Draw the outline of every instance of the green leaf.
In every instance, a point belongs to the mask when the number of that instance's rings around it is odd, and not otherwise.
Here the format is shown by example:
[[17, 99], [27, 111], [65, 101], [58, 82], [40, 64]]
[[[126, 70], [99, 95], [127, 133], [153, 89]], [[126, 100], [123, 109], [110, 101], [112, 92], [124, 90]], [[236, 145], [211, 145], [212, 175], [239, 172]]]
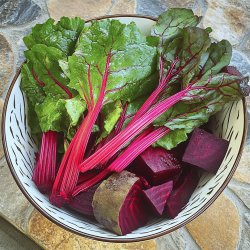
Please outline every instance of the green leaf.
[[203, 78], [219, 73], [225, 66], [229, 65], [232, 55], [232, 47], [230, 43], [226, 40], [223, 40], [217, 43], [212, 43], [208, 50], [206, 55], [207, 59], [200, 63], [200, 68], [199, 75], [202, 75]]
[[178, 57], [179, 61], [176, 65], [176, 70], [182, 68], [178, 75], [170, 82], [168, 87], [161, 99], [165, 99], [188, 86], [194, 83], [193, 87], [199, 87], [189, 91], [185, 98], [184, 98], [153, 122], [155, 126], [166, 126], [173, 131], [157, 142], [156, 145], [164, 147], [168, 149], [175, 146], [187, 138], [188, 133], [192, 132], [194, 128], [198, 127], [208, 121], [209, 117], [220, 110], [226, 103], [238, 98], [241, 94], [239, 87], [239, 83], [240, 79], [234, 76], [219, 73], [222, 69], [230, 63], [232, 49], [230, 43], [224, 40], [220, 42], [211, 44], [209, 36], [210, 29], [205, 30], [195, 27], [187, 27], [179, 31], [173, 39], [168, 39], [164, 45], [163, 54], [166, 64], [167, 71], [171, 63]]
[[42, 133], [41, 128], [40, 126], [38, 117], [34, 109], [34, 107], [30, 100], [28, 99], [30, 98], [27, 98], [28, 110], [28, 123], [31, 130], [32, 135], [40, 135]]
[[243, 94], [240, 87], [240, 83], [243, 78], [225, 73], [220, 73], [207, 79], [201, 79], [193, 84], [193, 88], [188, 91], [188, 96], [187, 94], [185, 98], [181, 99], [187, 103], [197, 103], [206, 104], [210, 102], [216, 102], [218, 101], [229, 102], [239, 98]]
[[70, 78], [70, 74], [68, 62], [66, 59], [66, 61], [64, 60], [59, 60], [59, 65], [62, 70], [67, 77]]
[[210, 44], [210, 40], [207, 31], [196, 28], [185, 28], [181, 34], [165, 45], [164, 58], [170, 62], [178, 56], [180, 59], [180, 65], [176, 66], [183, 66], [188, 59], [190, 62], [182, 71], [179, 77], [171, 83], [169, 88], [164, 95], [167, 97], [178, 92], [179, 79], [182, 79], [182, 88], [188, 86], [192, 81], [195, 82], [194, 87], [198, 87], [202, 86], [204, 88], [198, 88], [194, 90], [190, 90], [187, 96], [153, 122], [155, 125], [160, 126], [164, 125], [173, 130], [170, 134], [159, 140], [156, 144], [168, 149], [170, 149], [186, 139], [188, 134], [195, 128], [207, 122], [210, 116], [222, 109], [226, 103], [238, 99], [241, 95], [241, 91], [239, 87], [240, 78], [223, 73], [219, 73], [222, 69], [230, 63], [232, 49], [230, 43], [224, 40], [220, 42]]
[[[159, 119], [154, 122], [155, 125], [159, 126], [163, 125], [173, 130], [170, 134], [165, 136], [160, 142], [157, 141], [156, 145], [160, 145], [165, 148], [171, 149], [171, 145], [174, 147], [187, 138], [187, 134], [193, 131], [193, 129], [207, 122], [210, 116], [221, 110], [227, 103], [239, 99], [242, 95], [240, 86], [241, 78], [224, 73], [220, 73], [208, 79], [201, 79], [192, 86], [198, 89], [187, 91], [189, 93], [178, 103], [170, 109]], [[173, 137], [171, 133], [177, 131], [176, 133], [177, 137]], [[165, 118], [165, 124], [163, 123]]]
[[[172, 39], [165, 42], [162, 53], [164, 60], [165, 73], [169, 70], [170, 65], [178, 58], [179, 61], [176, 64], [175, 68], [178, 73], [176, 76], [171, 79], [166, 90], [163, 95], [164, 99], [172, 95], [189, 84], [191, 79], [195, 76], [197, 76], [201, 60], [207, 60], [209, 55], [207, 52], [211, 42], [208, 34], [205, 30], [195, 27], [188, 27], [181, 30], [178, 35]], [[203, 56], [206, 55], [206, 58]]]
[[123, 110], [123, 107], [121, 101], [117, 101], [113, 103], [110, 103], [104, 106], [101, 112], [102, 116], [103, 124], [103, 128], [101, 134], [98, 139], [97, 142], [97, 143], [99, 142], [109, 134], [114, 128], [117, 122], [118, 121]]
[[172, 131], [158, 140], [157, 142], [152, 145], [155, 147], [162, 147], [166, 149], [166, 150], [170, 150], [173, 148], [174, 148], [180, 143], [187, 140], [188, 138], [186, 131], [183, 129], [177, 129]]
[[148, 97], [148, 95], [143, 95], [145, 96], [141, 96], [134, 100], [129, 103], [127, 107], [126, 114], [127, 119], [126, 119], [124, 123], [124, 127], [126, 127], [132, 118], [140, 108], [147, 99]]
[[123, 88], [116, 92], [110, 92], [106, 94], [106, 100], [111, 100], [113, 101], [120, 100], [124, 102], [128, 101], [129, 102], [136, 100], [142, 96], [145, 96], [150, 94], [155, 88], [157, 84], [158, 78], [158, 72], [154, 72], [146, 78], [138, 81], [137, 82], [125, 85]]
[[[24, 38], [24, 41], [29, 50], [24, 52], [28, 62], [22, 68], [22, 76], [21, 89], [26, 95], [29, 102], [29, 109], [28, 114], [30, 127], [33, 133], [41, 126], [43, 133], [47, 130], [64, 131], [66, 135], [71, 127], [76, 125], [86, 107], [85, 102], [78, 97], [76, 92], [68, 87], [69, 79], [62, 69], [66, 69], [66, 63], [64, 67], [58, 62], [67, 62], [67, 56], [73, 53], [77, 40], [84, 26], [84, 21], [77, 17], [73, 18], [62, 17], [59, 22], [55, 23], [54, 19], [49, 19], [43, 24], [37, 24], [29, 35]], [[70, 98], [75, 96], [72, 100], [66, 100], [66, 98]], [[54, 114], [49, 112], [55, 112]]]
[[45, 99], [44, 102], [35, 106], [35, 110], [37, 114], [41, 128], [42, 131], [45, 132], [50, 130], [59, 132], [63, 131], [67, 131], [68, 128], [70, 124], [70, 120], [67, 114], [67, 112], [65, 106], [65, 100], [61, 99], [57, 99], [52, 96], [48, 95]]
[[21, 82], [20, 87], [26, 94], [26, 95], [30, 102], [30, 105], [34, 105], [33, 106], [37, 103], [42, 103], [45, 97], [45, 94], [43, 89], [35, 80], [30, 69], [29, 64], [24, 64], [21, 70], [22, 81]]
[[92, 129], [92, 131], [93, 133], [100, 132], [100, 129], [98, 125], [96, 124], [95, 123]]
[[57, 95], [61, 98], [68, 98], [69, 96], [62, 87], [67, 87], [69, 82], [68, 78], [64, 75], [59, 65], [59, 60], [67, 60], [63, 52], [56, 48], [47, 46], [42, 44], [36, 44], [29, 50], [24, 52], [27, 59], [30, 70], [34, 70], [35, 74], [37, 75], [38, 79], [44, 83], [43, 91], [47, 94]]
[[71, 121], [70, 124], [72, 126], [76, 126], [80, 118], [83, 114], [83, 113], [86, 109], [86, 105], [85, 101], [81, 99], [79, 95], [76, 96], [76, 97], [69, 99], [65, 100], [65, 107], [69, 116]]
[[102, 114], [104, 119], [104, 127], [105, 131], [109, 134], [113, 129], [118, 120], [119, 119], [123, 109], [122, 105], [120, 101], [116, 101], [115, 103], [110, 103], [110, 104], [105, 106], [102, 110]]
[[31, 71], [27, 64], [24, 64], [21, 70], [22, 82], [21, 80], [20, 89], [26, 93], [28, 108], [28, 122], [31, 129], [32, 134], [37, 134], [41, 133], [41, 129], [38, 120], [38, 118], [34, 109], [35, 104], [44, 102], [45, 94], [41, 86], [35, 81]]
[[[108, 20], [94, 21], [89, 27], [85, 27], [79, 39], [76, 50], [73, 55], [69, 59], [70, 81], [70, 86], [78, 91], [81, 96], [89, 101], [91, 96], [90, 89], [90, 81], [92, 85], [94, 101], [98, 98], [102, 82], [102, 76], [105, 69], [107, 57], [110, 52], [111, 60], [106, 90], [107, 92], [105, 102], [112, 102], [119, 99], [135, 99], [138, 95], [142, 95], [144, 91], [147, 92], [146, 87], [137, 92], [142, 82], [152, 75], [156, 68], [156, 48], [148, 45], [145, 36], [142, 35], [134, 22], [127, 25], [121, 23], [117, 20]], [[90, 71], [88, 76], [88, 70]]]
[[184, 67], [182, 71], [181, 70], [182, 81], [183, 87], [187, 86], [190, 81], [196, 73], [198, 69], [201, 56], [205, 53], [209, 47], [211, 43], [211, 41], [207, 32], [208, 31], [195, 27], [188, 27], [183, 30], [183, 39], [181, 51], [179, 55], [180, 61], [180, 67]]
[[165, 40], [166, 40], [174, 38], [179, 33], [180, 29], [187, 27], [193, 27], [197, 26], [201, 19], [201, 18], [193, 14], [193, 12], [191, 9], [177, 8], [172, 8], [161, 14], [158, 19], [157, 23], [153, 26], [152, 31], [152, 35], [161, 37], [162, 45]]
[[37, 44], [42, 44], [46, 45], [50, 47], [54, 47], [62, 51], [66, 55], [70, 55], [73, 53], [76, 42], [84, 26], [84, 22], [81, 18], [77, 17], [74, 18], [62, 17], [59, 22], [55, 23], [54, 19], [48, 19], [45, 23], [36, 25], [32, 28], [32, 32], [27, 36], [23, 39], [26, 46], [30, 49]]
[[147, 36], [146, 39], [148, 45], [153, 47], [157, 47], [159, 45], [160, 39], [159, 37], [155, 36]]

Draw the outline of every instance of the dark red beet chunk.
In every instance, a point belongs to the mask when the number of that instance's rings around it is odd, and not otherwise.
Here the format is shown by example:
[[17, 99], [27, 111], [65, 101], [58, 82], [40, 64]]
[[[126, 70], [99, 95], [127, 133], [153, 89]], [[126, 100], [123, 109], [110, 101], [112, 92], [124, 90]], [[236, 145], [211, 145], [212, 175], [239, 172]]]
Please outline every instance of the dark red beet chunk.
[[145, 196], [149, 201], [151, 203], [152, 207], [157, 214], [162, 215], [165, 206], [168, 198], [173, 188], [173, 181], [169, 181], [169, 182], [159, 185], [143, 191], [145, 195]]
[[82, 214], [87, 216], [94, 217], [92, 203], [94, 194], [96, 190], [99, 186], [99, 184], [98, 184], [94, 186], [85, 191], [80, 193], [72, 199], [69, 203], [69, 207], [78, 212]]
[[170, 180], [175, 176], [181, 172], [182, 168], [180, 163], [175, 157], [173, 153], [162, 148], [157, 148], [149, 147], [134, 161], [133, 166], [129, 170], [139, 176], [143, 176], [151, 185], [158, 185], [164, 183], [169, 180]]
[[192, 135], [184, 154], [182, 160], [187, 163], [196, 166], [205, 170], [212, 173], [216, 173], [220, 166], [223, 160], [228, 148], [229, 142], [223, 139], [216, 137], [216, 136], [201, 129], [195, 129]]
[[189, 199], [194, 191], [199, 181], [199, 176], [197, 172], [193, 169], [189, 168], [184, 171], [180, 178], [180, 180], [178, 183], [179, 185], [174, 187], [169, 197], [168, 198], [165, 208], [165, 210], [169, 218], [173, 218], [177, 216], [181, 211], [184, 206], [188, 203]]
[[182, 157], [184, 153], [188, 143], [189, 139], [177, 145], [175, 148], [171, 149], [171, 153], [178, 159], [182, 159]]
[[146, 209], [148, 204], [143, 194], [142, 189], [143, 184], [142, 184], [141, 180], [138, 180], [132, 187], [127, 196], [121, 208], [119, 215], [119, 225], [121, 229], [123, 235], [127, 234], [142, 226], [144, 226], [147, 222], [149, 218], [149, 210]]

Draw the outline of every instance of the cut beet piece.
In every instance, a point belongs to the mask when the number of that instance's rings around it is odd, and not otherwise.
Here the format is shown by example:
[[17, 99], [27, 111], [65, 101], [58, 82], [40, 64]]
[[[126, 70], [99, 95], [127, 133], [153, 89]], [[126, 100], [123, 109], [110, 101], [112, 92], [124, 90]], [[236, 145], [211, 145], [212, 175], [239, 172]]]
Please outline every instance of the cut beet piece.
[[142, 190], [143, 184], [140, 179], [133, 174], [127, 171], [122, 171], [124, 172], [114, 174], [107, 179], [103, 181], [96, 191], [94, 195], [93, 203], [93, 207], [94, 215], [97, 221], [103, 225], [108, 229], [120, 235], [124, 235], [146, 224], [149, 218], [149, 211], [147, 208], [147, 202], [143, 194]]
[[133, 166], [129, 170], [139, 176], [143, 176], [151, 185], [158, 185], [164, 183], [169, 180], [170, 180], [176, 175], [180, 173], [182, 168], [180, 163], [171, 151], [168, 151], [162, 148], [157, 148], [149, 147], [134, 161]]
[[144, 177], [140, 176], [139, 178], [140, 178], [142, 185], [142, 189], [147, 189], [151, 188], [151, 186], [148, 182]]
[[228, 148], [229, 142], [223, 139], [216, 137], [216, 136], [201, 129], [195, 129], [193, 133], [183, 156], [182, 161], [203, 169], [207, 171], [212, 173], [216, 173], [220, 166], [223, 160]]
[[180, 178], [180, 181], [178, 181], [179, 186], [175, 186], [170, 195], [168, 198], [165, 208], [165, 210], [169, 218], [173, 218], [177, 216], [181, 211], [184, 206], [188, 203], [189, 199], [194, 191], [199, 181], [199, 176], [197, 171], [193, 169], [189, 168], [184, 171]]
[[177, 159], [178, 160], [182, 159], [182, 157], [184, 153], [187, 146], [188, 142], [190, 138], [189, 139], [177, 145], [175, 148], [171, 149], [171, 151], [170, 151]]
[[98, 184], [94, 186], [89, 188], [89, 189], [78, 194], [78, 195], [71, 199], [68, 205], [69, 207], [78, 212], [82, 214], [87, 216], [94, 217], [93, 209], [92, 205], [94, 194], [96, 190], [99, 186], [101, 184]]
[[157, 214], [162, 215], [165, 206], [168, 198], [169, 197], [173, 187], [173, 181], [169, 181], [169, 182], [159, 185], [143, 191], [146, 197], [149, 201], [151, 203], [152, 207]]

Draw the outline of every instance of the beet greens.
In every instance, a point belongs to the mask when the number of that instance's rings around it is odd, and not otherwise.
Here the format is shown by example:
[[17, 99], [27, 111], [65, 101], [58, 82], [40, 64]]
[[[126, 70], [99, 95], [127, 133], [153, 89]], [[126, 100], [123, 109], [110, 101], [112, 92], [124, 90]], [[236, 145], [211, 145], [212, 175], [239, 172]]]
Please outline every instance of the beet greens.
[[32, 134], [38, 136], [42, 133], [42, 137], [39, 156], [33, 175], [33, 180], [41, 192], [47, 193], [51, 191], [56, 176], [57, 144], [58, 132], [63, 132], [66, 140], [72, 127], [76, 125], [86, 106], [78, 95], [72, 90], [68, 86], [69, 81], [62, 71], [59, 65], [59, 60], [65, 60], [74, 48], [77, 39], [85, 23], [79, 18], [73, 18], [71, 19], [63, 17], [58, 23], [54, 24], [54, 20], [50, 19], [43, 24], [37, 24], [32, 30], [31, 34], [25, 37], [24, 41], [29, 50], [25, 51], [25, 56], [27, 61], [23, 66], [21, 71], [22, 75], [21, 89], [25, 92], [29, 106], [28, 119]]
[[[226, 103], [237, 99], [243, 95], [240, 85], [244, 78], [220, 72], [225, 66], [229, 64], [231, 56], [231, 46], [228, 42], [224, 40], [218, 43], [211, 43], [209, 36], [211, 29], [203, 29], [195, 27], [186, 27], [188, 28], [178, 29], [178, 33], [173, 36], [173, 38], [168, 38], [164, 43], [160, 42], [159, 57], [159, 84], [156, 89], [144, 103], [127, 126], [120, 133], [89, 157], [82, 162], [79, 166], [80, 171], [83, 172], [102, 166], [115, 154], [124, 147], [144, 130], [153, 123], [156, 130], [151, 132], [152, 134], [135, 140], [136, 146], [132, 147], [133, 143], [121, 154], [103, 172], [98, 174], [99, 178], [93, 178], [93, 182], [89, 181], [76, 188], [74, 195], [94, 184], [106, 176], [111, 172], [119, 172], [126, 168], [137, 156], [150, 146], [148, 142], [157, 144], [170, 150], [179, 143], [187, 139], [187, 135], [195, 128], [208, 121], [209, 117], [220, 110]], [[161, 140], [157, 142], [159, 134], [155, 135], [155, 131], [159, 131], [159, 126], [165, 127], [165, 133], [160, 133]]]
[[[70, 74], [70, 82], [69, 86], [75, 89], [87, 103], [88, 113], [80, 126], [63, 157], [52, 191], [51, 202], [59, 206], [69, 199], [77, 183], [79, 173], [78, 166], [83, 160], [91, 132], [103, 107], [107, 104], [119, 100], [126, 102], [151, 90], [147, 79], [151, 79], [155, 68], [156, 48], [151, 46], [147, 42], [146, 37], [142, 35], [134, 23], [126, 25], [116, 20], [104, 20], [102, 21], [94, 21], [89, 27], [85, 27], [80, 37], [74, 53], [68, 60], [68, 67]], [[119, 118], [121, 112], [116, 112], [119, 114], [109, 120], [104, 121], [106, 127], [109, 127], [109, 133]], [[149, 88], [145, 88], [146, 83]], [[136, 95], [133, 91], [136, 89]]]

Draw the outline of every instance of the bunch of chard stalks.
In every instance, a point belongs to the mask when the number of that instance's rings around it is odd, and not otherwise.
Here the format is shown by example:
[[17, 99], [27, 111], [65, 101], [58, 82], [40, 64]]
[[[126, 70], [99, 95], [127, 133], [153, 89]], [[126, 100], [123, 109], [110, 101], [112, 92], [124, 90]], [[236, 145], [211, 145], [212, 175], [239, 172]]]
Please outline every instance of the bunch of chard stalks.
[[[164, 75], [164, 60], [162, 56], [160, 58], [160, 79], [157, 87], [136, 113], [127, 126], [122, 131], [100, 148], [94, 152], [91, 156], [84, 160], [79, 166], [79, 171], [83, 173], [98, 167], [102, 166], [103, 170], [93, 178], [76, 187], [72, 195], [74, 196], [94, 185], [102, 180], [114, 172], [121, 172], [139, 155], [159, 139], [167, 134], [171, 131], [169, 128], [163, 126], [156, 128], [150, 127], [150, 124], [157, 118], [178, 102], [184, 97], [187, 96], [189, 91], [198, 88], [194, 88], [192, 83], [190, 84], [183, 90], [165, 100], [155, 104], [158, 100], [162, 92], [168, 88], [170, 80], [181, 72], [186, 65], [176, 69], [176, 66], [179, 61], [178, 57], [173, 61], [167, 72]], [[122, 149], [133, 139], [135, 140], [109, 165], [105, 166], [108, 161]]]

